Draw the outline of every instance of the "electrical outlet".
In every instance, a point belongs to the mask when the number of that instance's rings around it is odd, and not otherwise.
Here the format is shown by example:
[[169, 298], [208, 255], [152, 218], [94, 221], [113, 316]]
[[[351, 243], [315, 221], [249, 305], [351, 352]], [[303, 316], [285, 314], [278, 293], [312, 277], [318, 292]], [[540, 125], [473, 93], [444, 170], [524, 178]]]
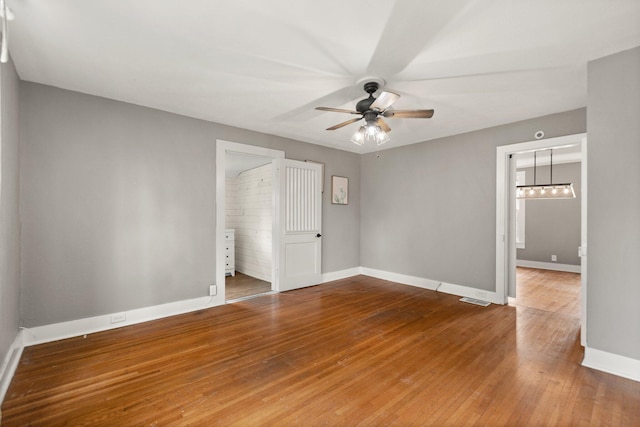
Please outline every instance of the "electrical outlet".
[[126, 321], [126, 313], [123, 312], [123, 313], [112, 314], [110, 320], [112, 324]]
[[217, 286], [215, 285], [211, 285], [209, 288], [209, 294], [210, 296], [214, 296], [217, 295]]
[[557, 255], [551, 255], [551, 261], [553, 262], [557, 262]]

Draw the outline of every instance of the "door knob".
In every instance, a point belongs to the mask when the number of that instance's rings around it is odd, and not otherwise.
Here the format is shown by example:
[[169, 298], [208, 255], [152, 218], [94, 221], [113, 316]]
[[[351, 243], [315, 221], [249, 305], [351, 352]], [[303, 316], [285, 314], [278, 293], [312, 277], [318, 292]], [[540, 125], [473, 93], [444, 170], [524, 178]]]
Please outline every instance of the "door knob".
[[322, 236], [320, 233], [317, 233], [316, 237], [318, 238]]

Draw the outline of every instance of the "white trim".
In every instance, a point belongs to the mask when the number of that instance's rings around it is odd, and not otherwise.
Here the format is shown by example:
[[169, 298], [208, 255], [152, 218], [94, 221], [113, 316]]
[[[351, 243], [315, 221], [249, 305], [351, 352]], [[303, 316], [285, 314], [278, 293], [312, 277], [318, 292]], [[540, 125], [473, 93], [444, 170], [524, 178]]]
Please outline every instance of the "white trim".
[[576, 265], [562, 264], [550, 262], [541, 262], [537, 261], [521, 260], [519, 258], [516, 262], [516, 266], [548, 270], [568, 272], [577, 273], [581, 273], [581, 265]]
[[[113, 313], [26, 329], [22, 331], [21, 345], [29, 346], [113, 329], [204, 309], [225, 304], [214, 297], [201, 297], [193, 299], [180, 301], [121, 312]], [[412, 286], [438, 291], [463, 297], [470, 297], [484, 300], [499, 304], [495, 292], [487, 291], [468, 287], [424, 278], [362, 267], [355, 267], [339, 271], [323, 273], [321, 283], [325, 283], [359, 275], [361, 274]], [[117, 315], [121, 318], [123, 313], [126, 321], [111, 324], [111, 316]]]
[[361, 274], [398, 283], [422, 288], [424, 289], [433, 290], [463, 297], [468, 297], [491, 302], [495, 304], [503, 304], [495, 292], [449, 283], [439, 281], [430, 279], [379, 270], [364, 267], [360, 267]]
[[588, 187], [587, 183], [588, 179], [587, 168], [587, 138], [585, 135], [582, 139], [581, 153], [582, 151], [581, 176], [581, 245], [579, 249], [579, 253], [581, 258], [581, 345], [587, 348], [587, 304], [588, 297], [587, 263], [587, 231], [588, 227], [587, 223], [588, 219]]
[[594, 369], [633, 380], [640, 382], [640, 360], [638, 360], [588, 347], [585, 347], [585, 351], [584, 358], [582, 362], [582, 366]]
[[[216, 240], [215, 244], [216, 250], [216, 255], [215, 260], [216, 268], [215, 283], [219, 285], [217, 294], [214, 298], [218, 304], [224, 304], [225, 300], [226, 290], [224, 285], [225, 279], [225, 259], [224, 242], [225, 220], [225, 185], [226, 155], [227, 151], [239, 153], [272, 158], [284, 158], [285, 154], [284, 151], [277, 150], [256, 146], [238, 143], [217, 139], [216, 142]], [[279, 247], [279, 234], [275, 232], [276, 218], [279, 213], [274, 203], [274, 209], [273, 213], [274, 223], [272, 231], [272, 248], [274, 255]], [[272, 289], [278, 289], [279, 279], [277, 274], [276, 261], [275, 256], [272, 262]], [[276, 182], [274, 178], [273, 183], [274, 192], [279, 192], [279, 186], [275, 185]]]
[[321, 283], [325, 283], [329, 282], [343, 279], [355, 276], [362, 274], [361, 267], [356, 267], [352, 268], [339, 271], [324, 273], [321, 276]]
[[[221, 302], [214, 296], [201, 297], [121, 312], [113, 313], [31, 328], [25, 328], [21, 333], [21, 338], [16, 340], [20, 345], [20, 347], [40, 344], [84, 335], [118, 328], [209, 308], [226, 304], [225, 300]], [[354, 276], [361, 274], [359, 267], [322, 274], [322, 283]], [[117, 323], [111, 323], [111, 318], [114, 314], [127, 320]]]
[[[586, 133], [578, 134], [500, 146], [496, 147], [496, 294], [498, 299], [507, 302], [507, 279], [509, 275], [509, 265], [508, 261], [510, 254], [515, 254], [515, 238], [509, 235], [508, 229], [509, 209], [509, 202], [508, 193], [510, 186], [508, 171], [509, 171], [509, 155], [547, 148], [558, 148], [569, 145], [584, 144], [586, 137]], [[581, 334], [586, 337], [586, 313], [581, 317], [582, 327]], [[586, 294], [586, 283], [583, 279], [581, 292], [583, 299]], [[586, 233], [586, 222], [582, 222], [582, 233]], [[582, 215], [586, 218], [586, 207], [583, 203]], [[582, 265], [586, 270], [586, 258], [582, 258]], [[582, 169], [586, 170], [586, 163], [583, 156]], [[583, 202], [586, 191], [583, 188]], [[514, 181], [516, 177], [511, 177]]]
[[8, 349], [3, 361], [0, 371], [0, 405], [4, 400], [4, 398], [18, 366], [24, 346], [23, 337], [23, 331], [19, 331], [10, 347]]
[[[123, 312], [111, 313], [103, 315], [25, 329], [23, 336], [25, 346], [29, 346], [113, 329], [163, 318], [204, 309], [224, 304], [216, 303], [215, 297], [200, 297], [197, 298], [141, 308]], [[111, 316], [116, 315], [120, 316], [125, 313], [126, 320], [118, 323], [111, 323]]]

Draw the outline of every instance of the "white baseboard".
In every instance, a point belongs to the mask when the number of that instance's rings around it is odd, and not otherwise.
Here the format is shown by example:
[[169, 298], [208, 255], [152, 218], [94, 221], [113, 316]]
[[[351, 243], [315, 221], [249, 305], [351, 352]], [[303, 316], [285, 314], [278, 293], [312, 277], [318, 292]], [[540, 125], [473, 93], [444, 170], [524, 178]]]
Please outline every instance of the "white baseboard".
[[413, 276], [373, 269], [365, 267], [360, 267], [361, 274], [412, 286], [433, 290], [463, 297], [468, 297], [488, 301], [495, 304], [504, 304], [506, 301], [500, 301], [495, 291], [488, 291], [429, 279]]
[[321, 279], [321, 283], [325, 283], [346, 278], [355, 276], [361, 274], [361, 267], [356, 267], [339, 271], [323, 273]]
[[[78, 336], [113, 329], [199, 310], [223, 304], [217, 297], [200, 297], [193, 299], [180, 301], [137, 309], [58, 323], [25, 329], [23, 336], [25, 346], [29, 346]], [[112, 316], [124, 317], [124, 320], [111, 324]]]
[[640, 360], [638, 360], [588, 347], [585, 347], [585, 354], [581, 365], [594, 369], [619, 376], [640, 382]]
[[[103, 315], [25, 329], [23, 335], [24, 345], [29, 346], [83, 335], [113, 329], [194, 311], [225, 304], [219, 295], [212, 297], [202, 297], [154, 306]], [[322, 274], [322, 283], [349, 277], [360, 274], [360, 267]], [[112, 316], [124, 317], [124, 321], [111, 323]]]
[[19, 330], [12, 344], [9, 348], [5, 356], [0, 369], [0, 405], [4, 400], [4, 398], [17, 368], [24, 347], [23, 338], [23, 332]]
[[[22, 336], [24, 346], [34, 345], [122, 327], [207, 308], [224, 304], [224, 301], [217, 297], [200, 297], [193, 299], [174, 302], [165, 304], [103, 315], [25, 329]], [[495, 292], [485, 291], [448, 283], [443, 283], [433, 280], [361, 267], [356, 267], [322, 274], [322, 283], [346, 278], [362, 274], [432, 290], [438, 289], [439, 291], [456, 295], [476, 298], [500, 304], [497, 300]], [[117, 316], [125, 319], [116, 323], [111, 323], [112, 316]]]
[[577, 265], [561, 264], [553, 262], [545, 262], [522, 260], [516, 260], [516, 265], [519, 267], [524, 267], [557, 271], [569, 272], [576, 273], [581, 273], [581, 266]]

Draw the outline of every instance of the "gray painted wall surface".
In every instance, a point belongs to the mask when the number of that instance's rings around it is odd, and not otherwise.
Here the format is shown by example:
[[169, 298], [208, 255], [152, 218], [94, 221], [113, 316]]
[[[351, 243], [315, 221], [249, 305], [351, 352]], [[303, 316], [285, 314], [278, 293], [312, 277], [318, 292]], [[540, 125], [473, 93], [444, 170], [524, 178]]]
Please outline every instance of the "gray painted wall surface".
[[0, 363], [2, 363], [9, 348], [17, 335], [20, 324], [19, 310], [20, 270], [20, 233], [19, 210], [19, 131], [18, 113], [19, 105], [19, 80], [12, 61], [0, 65], [0, 96], [1, 108], [0, 127], [1, 131], [0, 142], [1, 169], [0, 210]]
[[548, 138], [586, 132], [586, 109], [572, 111], [388, 150], [375, 154], [362, 155], [361, 180], [361, 264], [366, 267], [421, 277], [495, 292], [496, 146], [533, 140], [535, 131], [543, 130]]
[[587, 313], [588, 325], [587, 346], [640, 360], [640, 311], [638, 307], [640, 294], [640, 119], [640, 47], [590, 62], [588, 68], [588, 211]]
[[[517, 249], [517, 259], [550, 263], [552, 254], [557, 255], [557, 263], [573, 265], [580, 265], [580, 258], [578, 254], [578, 248], [581, 243], [581, 163], [569, 163], [565, 164], [553, 164], [553, 183], [573, 183], [576, 199], [540, 200], [527, 200], [525, 211], [525, 249]], [[538, 184], [545, 184], [549, 182], [549, 166], [537, 166]], [[533, 168], [517, 169], [526, 171], [526, 185], [534, 185]]]
[[325, 163], [325, 189], [332, 174], [348, 176], [350, 180], [350, 205], [331, 206], [327, 190], [323, 200], [323, 273], [359, 266], [359, 155], [185, 117], [147, 108], [22, 81], [20, 118], [22, 153], [22, 280], [21, 317], [26, 328], [204, 296], [208, 295], [208, 286], [215, 281], [215, 159], [216, 139], [256, 145], [285, 151], [287, 158], [302, 160], [308, 159]]

